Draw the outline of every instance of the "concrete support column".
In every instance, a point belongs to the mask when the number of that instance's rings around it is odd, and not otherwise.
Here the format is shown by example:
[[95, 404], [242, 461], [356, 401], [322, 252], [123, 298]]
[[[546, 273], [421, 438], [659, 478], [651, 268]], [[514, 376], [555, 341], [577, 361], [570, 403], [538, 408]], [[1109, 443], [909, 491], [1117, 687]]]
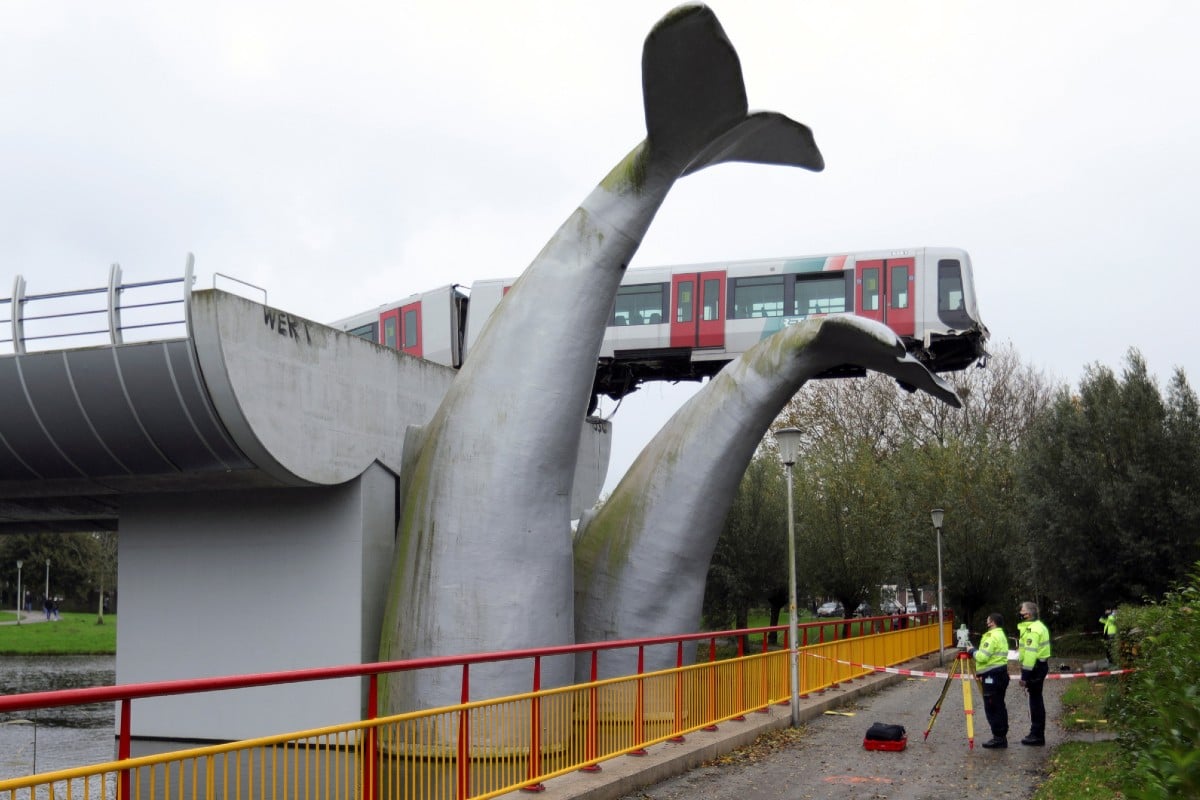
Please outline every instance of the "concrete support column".
[[[330, 666], [377, 660], [383, 608], [392, 561], [396, 522], [395, 477], [377, 464], [349, 483], [331, 487], [133, 495], [122, 500], [119, 537], [120, 605], [116, 675], [119, 684]], [[246, 738], [360, 718], [364, 711], [364, 682], [350, 679], [135, 701], [133, 709], [133, 735], [157, 738], [220, 739]]]

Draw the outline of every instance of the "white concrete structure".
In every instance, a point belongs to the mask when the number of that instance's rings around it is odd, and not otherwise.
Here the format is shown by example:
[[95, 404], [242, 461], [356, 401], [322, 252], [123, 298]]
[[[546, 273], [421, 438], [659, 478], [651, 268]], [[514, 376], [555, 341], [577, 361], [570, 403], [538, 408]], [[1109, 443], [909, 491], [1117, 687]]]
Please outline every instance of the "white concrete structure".
[[[455, 377], [455, 370], [411, 357], [241, 297], [212, 290], [185, 294], [189, 335], [185, 338], [0, 356], [0, 530], [119, 530], [117, 682], [134, 683], [363, 663], [377, 660], [384, 603], [392, 562], [398, 510], [397, 476], [403, 471], [406, 438], [430, 419]], [[133, 735], [154, 738], [232, 740], [360, 717], [364, 694], [357, 680], [136, 701], [133, 711]], [[607, 422], [585, 421], [572, 503], [577, 509], [594, 504], [605, 477], [611, 430]]]

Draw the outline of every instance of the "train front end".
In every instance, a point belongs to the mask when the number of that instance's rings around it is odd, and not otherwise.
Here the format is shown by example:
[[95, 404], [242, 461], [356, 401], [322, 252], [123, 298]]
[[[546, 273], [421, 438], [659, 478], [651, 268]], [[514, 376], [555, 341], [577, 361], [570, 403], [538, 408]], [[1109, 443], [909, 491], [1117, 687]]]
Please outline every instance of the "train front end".
[[917, 344], [916, 355], [934, 371], [941, 372], [961, 370], [977, 362], [984, 363], [988, 354], [986, 348], [990, 334], [979, 313], [972, 266], [969, 255], [964, 250], [945, 248], [927, 248], [925, 254], [928, 275], [936, 280], [935, 289], [923, 327], [921, 341]]

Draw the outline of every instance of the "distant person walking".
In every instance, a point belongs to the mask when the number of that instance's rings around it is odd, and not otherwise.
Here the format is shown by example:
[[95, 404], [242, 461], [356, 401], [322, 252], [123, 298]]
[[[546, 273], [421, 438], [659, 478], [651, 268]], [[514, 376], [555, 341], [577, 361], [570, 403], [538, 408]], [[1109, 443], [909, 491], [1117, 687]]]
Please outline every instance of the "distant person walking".
[[1022, 621], [1018, 623], [1019, 654], [1021, 666], [1020, 684], [1027, 690], [1030, 714], [1030, 733], [1020, 741], [1023, 745], [1040, 746], [1045, 745], [1045, 709], [1043, 695], [1045, 679], [1049, 669], [1049, 659], [1051, 655], [1050, 634], [1048, 628], [1038, 617], [1038, 607], [1034, 602], [1026, 601], [1020, 604], [1019, 613]]
[[1117, 630], [1115, 618], [1115, 609], [1111, 608], [1106, 609], [1104, 614], [1099, 620], [1104, 638], [1107, 656], [1108, 660], [1115, 663], [1115, 649], [1114, 647]]
[[975, 660], [977, 676], [982, 690], [985, 714], [992, 733], [992, 739], [982, 744], [985, 749], [1007, 749], [1008, 718], [1005, 696], [1010, 680], [1008, 669], [1008, 641], [1003, 628], [1003, 617], [999, 612], [992, 612], [986, 619], [987, 630], [983, 635], [978, 648], [970, 648], [968, 652]]

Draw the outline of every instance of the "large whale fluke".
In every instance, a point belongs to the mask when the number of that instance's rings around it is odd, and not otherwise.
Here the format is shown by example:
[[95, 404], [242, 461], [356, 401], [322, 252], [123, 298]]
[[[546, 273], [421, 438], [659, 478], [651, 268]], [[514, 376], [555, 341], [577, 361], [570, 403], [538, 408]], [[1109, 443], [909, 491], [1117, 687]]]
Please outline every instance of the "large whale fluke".
[[[553, 236], [499, 304], [439, 408], [424, 430], [403, 480], [397, 550], [381, 639], [382, 660], [564, 644], [574, 642], [570, 492], [583, 419], [588, 407], [600, 345], [622, 274], [673, 182], [686, 171], [728, 160], [743, 159], [820, 169], [821, 157], [807, 129], [779, 114], [748, 115], [739, 59], [711, 10], [690, 5], [669, 13], [648, 35], [643, 51], [643, 83], [647, 136], [598, 185]], [[384, 708], [391, 711], [459, 702], [459, 676], [426, 671], [393, 675], [383, 685]], [[472, 689], [493, 696], [527, 691], [526, 676], [515, 670], [472, 667]], [[569, 683], [573, 669], [563, 658], [543, 668], [543, 685]]]
[[725, 160], [796, 166], [820, 172], [825, 164], [808, 127], [773, 111], [749, 114], [740, 61], [714, 14], [704, 5], [687, 5], [672, 11], [650, 31], [643, 52], [643, 91], [648, 143], [655, 149], [686, 155], [681, 174], [686, 175]]
[[[906, 352], [898, 337], [881, 323], [847, 316], [805, 320], [768, 337], [726, 366], [670, 419], [640, 454], [604, 505], [592, 516], [585, 515], [577, 533], [575, 576], [576, 641], [583, 642], [677, 634], [698, 628], [708, 565], [736, 489], [759, 442], [782, 408], [808, 379], [834, 367], [851, 364], [882, 372], [957, 407], [960, 403], [952, 388]], [[647, 671], [674, 666], [674, 648], [660, 652], [646, 651]], [[601, 662], [605, 677], [632, 667], [613, 654]], [[580, 665], [576, 679], [587, 679], [586, 665]]]

